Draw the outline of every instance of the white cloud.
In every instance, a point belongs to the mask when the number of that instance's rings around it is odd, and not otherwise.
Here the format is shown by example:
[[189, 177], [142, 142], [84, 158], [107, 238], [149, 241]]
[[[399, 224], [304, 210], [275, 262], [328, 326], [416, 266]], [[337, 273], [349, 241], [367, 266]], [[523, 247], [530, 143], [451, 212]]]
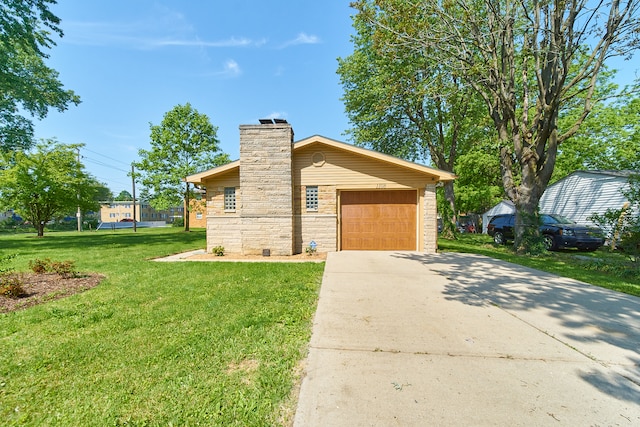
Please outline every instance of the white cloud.
[[281, 48], [285, 48], [291, 46], [299, 45], [304, 44], [317, 44], [321, 42], [320, 38], [314, 35], [309, 35], [303, 32], [298, 34], [296, 38], [288, 41], [281, 45]]
[[240, 75], [242, 72], [239, 65], [236, 61], [232, 60], [228, 60], [225, 64], [223, 74], [229, 77], [234, 77]]

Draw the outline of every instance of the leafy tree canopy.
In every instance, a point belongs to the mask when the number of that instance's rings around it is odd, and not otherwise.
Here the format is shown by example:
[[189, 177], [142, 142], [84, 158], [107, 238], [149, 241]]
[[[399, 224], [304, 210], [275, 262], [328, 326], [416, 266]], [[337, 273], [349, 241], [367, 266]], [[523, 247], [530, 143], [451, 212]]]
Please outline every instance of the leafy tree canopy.
[[[481, 96], [498, 137], [502, 182], [505, 193], [515, 204], [517, 209], [515, 247], [525, 253], [537, 245], [538, 228], [525, 225], [537, 220], [538, 203], [552, 176], [559, 146], [574, 136], [598, 100], [599, 77], [606, 60], [614, 56], [630, 57], [638, 48], [639, 0], [630, 0], [592, 3], [584, 0], [572, 0], [560, 2], [525, 2], [510, 0], [455, 0], [446, 2], [390, 0], [363, 1], [352, 3], [361, 15], [373, 25], [391, 51], [409, 50], [428, 59], [432, 63], [440, 63], [446, 72], [462, 80]], [[581, 103], [580, 111], [566, 128], [560, 130], [558, 122], [561, 111]]]
[[[141, 182], [149, 191], [149, 202], [155, 209], [162, 210], [181, 205], [189, 206], [189, 199], [193, 196], [191, 186], [183, 180], [188, 176], [207, 169], [230, 162], [229, 155], [220, 152], [219, 143], [217, 136], [217, 127], [213, 126], [207, 116], [198, 112], [188, 103], [184, 105], [178, 105], [165, 114], [160, 125], [150, 124], [151, 134], [151, 150], [139, 150], [141, 160], [134, 165], [138, 171]], [[185, 231], [189, 231], [188, 214], [185, 213]]]
[[[480, 138], [485, 137], [487, 126], [483, 129], [482, 123], [486, 121], [481, 100], [471, 87], [463, 85], [459, 78], [447, 72], [441, 63], [410, 49], [393, 49], [394, 37], [390, 33], [378, 31], [366, 14], [358, 14], [353, 17], [353, 24], [356, 34], [352, 37], [354, 52], [349, 57], [339, 59], [338, 73], [344, 89], [345, 110], [353, 126], [348, 132], [356, 145], [367, 146], [376, 150], [409, 160], [429, 163], [440, 169], [452, 172], [459, 153], [464, 152]], [[449, 205], [446, 218], [455, 224], [455, 195], [453, 182], [446, 182], [444, 188], [444, 197]], [[374, 0], [366, 1], [368, 8], [373, 8]]]
[[0, 176], [0, 200], [5, 208], [13, 208], [18, 215], [29, 220], [37, 230], [38, 236], [42, 237], [46, 223], [76, 210], [78, 206], [84, 211], [94, 211], [98, 209], [96, 197], [100, 184], [94, 178], [84, 171], [83, 165], [78, 161], [77, 152], [80, 145], [70, 145], [60, 144], [53, 140], [46, 140], [36, 145], [35, 149], [26, 152], [18, 151], [3, 154], [0, 161], [2, 172]]
[[31, 120], [21, 115], [21, 111], [27, 112], [33, 117], [41, 119], [47, 115], [49, 108], [54, 108], [62, 112], [72, 103], [78, 105], [81, 99], [71, 90], [65, 90], [58, 78], [58, 72], [47, 66], [44, 60], [49, 57], [46, 51], [55, 45], [52, 33], [62, 38], [63, 33], [59, 26], [61, 20], [49, 11], [49, 4], [55, 4], [55, 0], [0, 0], [0, 151], [7, 151], [19, 149], [27, 149], [33, 145], [33, 126]]
[[133, 199], [133, 197], [129, 191], [123, 190], [116, 196], [114, 200], [117, 201], [132, 201]]

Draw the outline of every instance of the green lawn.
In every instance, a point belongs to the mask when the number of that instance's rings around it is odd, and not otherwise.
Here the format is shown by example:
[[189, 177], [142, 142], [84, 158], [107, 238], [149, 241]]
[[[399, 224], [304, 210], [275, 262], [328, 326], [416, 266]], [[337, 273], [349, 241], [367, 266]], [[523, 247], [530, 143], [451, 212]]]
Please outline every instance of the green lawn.
[[439, 238], [438, 243], [439, 250], [445, 252], [456, 252], [475, 253], [503, 260], [578, 280], [602, 287], [633, 295], [640, 296], [640, 272], [638, 263], [632, 263], [622, 253], [612, 253], [606, 248], [602, 248], [594, 252], [580, 252], [573, 250], [566, 250], [546, 253], [539, 256], [516, 255], [509, 247], [496, 245], [490, 236], [479, 234], [461, 234], [454, 240]]
[[203, 229], [185, 233], [175, 228], [130, 230], [71, 233], [48, 233], [41, 240], [29, 235], [0, 235], [0, 255], [18, 254], [13, 263], [17, 270], [27, 270], [29, 260], [48, 258], [57, 261], [72, 259], [80, 272], [99, 272], [107, 277], [99, 286], [83, 293], [13, 313], [0, 314], [0, 417], [3, 425], [105, 426], [134, 425], [200, 425], [251, 426], [278, 425], [291, 418], [295, 403], [291, 398], [299, 362], [305, 355], [324, 264], [234, 263], [193, 262], [153, 263], [150, 258], [204, 247], [205, 236]]

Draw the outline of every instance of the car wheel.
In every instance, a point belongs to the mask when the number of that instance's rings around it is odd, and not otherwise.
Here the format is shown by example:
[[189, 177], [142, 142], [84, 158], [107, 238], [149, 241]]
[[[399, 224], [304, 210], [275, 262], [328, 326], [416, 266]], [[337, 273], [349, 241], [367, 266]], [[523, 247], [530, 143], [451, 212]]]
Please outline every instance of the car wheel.
[[502, 245], [506, 243], [504, 236], [502, 232], [495, 232], [494, 237], [494, 242], [497, 244]]
[[551, 235], [545, 234], [543, 237], [545, 248], [550, 251], [556, 250], [557, 246], [554, 237]]

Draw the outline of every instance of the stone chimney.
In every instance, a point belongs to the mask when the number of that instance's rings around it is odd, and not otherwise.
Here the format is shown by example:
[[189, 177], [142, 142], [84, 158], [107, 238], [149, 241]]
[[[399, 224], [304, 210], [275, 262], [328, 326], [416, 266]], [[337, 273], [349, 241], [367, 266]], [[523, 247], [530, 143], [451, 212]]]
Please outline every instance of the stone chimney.
[[240, 214], [242, 226], [242, 250], [244, 254], [281, 255], [293, 255], [293, 190], [292, 157], [293, 131], [291, 125], [284, 120], [261, 119], [259, 125], [240, 125]]

